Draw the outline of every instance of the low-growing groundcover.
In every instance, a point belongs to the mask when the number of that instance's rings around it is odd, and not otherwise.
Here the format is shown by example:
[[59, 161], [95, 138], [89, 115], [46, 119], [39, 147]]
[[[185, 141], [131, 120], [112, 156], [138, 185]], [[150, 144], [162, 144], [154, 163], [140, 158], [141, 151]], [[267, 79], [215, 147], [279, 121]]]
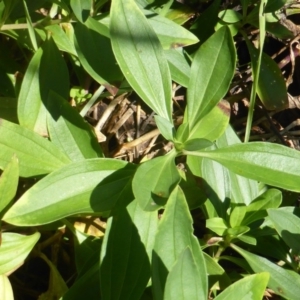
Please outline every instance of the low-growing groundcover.
[[[273, 0], [208, 1], [94, 0], [51, 0], [47, 1], [3, 0], [0, 4], [1, 28], [0, 75], [0, 166], [3, 171], [0, 180], [1, 242], [0, 251], [0, 299], [129, 299], [299, 299], [300, 291], [299, 261], [300, 241], [300, 211], [294, 201], [300, 189], [300, 152], [287, 146], [263, 141], [249, 142], [255, 108], [272, 111], [281, 110], [288, 106], [288, 78], [284, 78], [279, 65], [262, 51], [266, 34], [290, 43], [294, 33], [283, 25], [282, 18], [299, 12], [297, 1]], [[246, 98], [249, 106], [243, 143], [230, 125], [230, 105], [225, 98], [233, 105]], [[236, 55], [242, 40], [249, 58], [245, 68]], [[144, 142], [160, 134], [163, 138], [151, 142], [141, 149]], [[134, 160], [129, 157], [130, 147], [136, 150]], [[154, 131], [139, 135], [149, 125]], [[179, 97], [175, 97], [178, 90], [184, 91]], [[96, 107], [103, 110], [98, 117]], [[127, 109], [122, 109], [122, 103], [127, 103]], [[294, 65], [292, 54], [289, 61]]]

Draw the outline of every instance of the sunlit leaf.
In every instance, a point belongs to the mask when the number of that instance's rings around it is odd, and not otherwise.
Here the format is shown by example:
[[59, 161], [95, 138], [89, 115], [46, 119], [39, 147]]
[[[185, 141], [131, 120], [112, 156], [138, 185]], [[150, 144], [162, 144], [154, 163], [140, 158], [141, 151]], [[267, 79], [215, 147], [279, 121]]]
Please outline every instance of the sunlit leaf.
[[131, 191], [131, 179], [135, 170], [134, 166], [123, 161], [118, 160], [98, 158], [72, 163], [50, 174], [41, 180], [23, 194], [21, 198], [8, 210], [4, 217], [4, 221], [17, 225], [25, 225], [32, 226], [42, 224], [46, 224], [63, 218], [72, 215], [84, 213], [97, 213], [112, 210], [118, 202], [123, 203], [129, 201], [133, 198]]
[[148, 106], [152, 109], [159, 115], [172, 122], [171, 109], [171, 78], [167, 61], [164, 55], [163, 49], [156, 34], [144, 15], [133, 0], [121, 1], [123, 0], [113, 0], [111, 8], [111, 18], [110, 29], [111, 41], [114, 53], [121, 69], [126, 79], [132, 87]]
[[174, 152], [161, 157], [154, 158], [149, 161], [147, 161], [140, 165], [135, 174], [132, 182], [133, 192], [136, 198], [143, 209], [148, 210], [156, 210], [160, 208], [165, 205], [172, 191], [179, 182], [180, 180], [180, 176], [177, 170], [174, 160], [176, 154]]
[[14, 154], [19, 158], [20, 177], [28, 177], [47, 174], [69, 163], [70, 161], [56, 146], [32, 131], [10, 122], [0, 119], [0, 168], [3, 169]]
[[224, 26], [211, 36], [205, 43], [201, 45], [193, 60], [191, 70], [191, 75], [188, 87], [187, 104], [187, 108], [185, 112], [184, 120], [189, 123], [189, 128], [191, 129], [207, 114], [212, 110], [227, 92], [233, 76], [235, 68], [236, 54], [232, 37], [228, 28]]
[[70, 5], [75, 15], [80, 22], [85, 22], [89, 16], [92, 5], [92, 0], [70, 0]]
[[6, 233], [2, 233], [2, 241], [0, 249], [0, 274], [9, 274], [22, 265], [25, 259], [28, 255], [40, 237], [40, 233], [37, 232], [33, 234], [28, 236], [15, 233], [10, 233], [4, 232]]

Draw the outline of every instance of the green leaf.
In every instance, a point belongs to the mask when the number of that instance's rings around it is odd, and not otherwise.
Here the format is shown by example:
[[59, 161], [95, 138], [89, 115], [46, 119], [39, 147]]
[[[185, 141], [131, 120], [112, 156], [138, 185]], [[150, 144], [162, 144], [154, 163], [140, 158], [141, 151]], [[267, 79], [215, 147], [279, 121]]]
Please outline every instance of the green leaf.
[[207, 269], [209, 284], [209, 288], [213, 290], [214, 289], [224, 289], [228, 286], [231, 285], [231, 281], [224, 269], [217, 263], [215, 259], [214, 259], [209, 255], [204, 252], [203, 253]]
[[265, 10], [266, 14], [268, 12], [274, 12], [278, 10], [284, 6], [286, 4], [287, 0], [271, 0], [273, 1], [268, 1], [266, 5]]
[[222, 99], [217, 106], [216, 106], [206, 115], [191, 129], [189, 138], [191, 139], [196, 138], [200, 138], [207, 139], [211, 141], [214, 141], [222, 135], [225, 131], [229, 123], [230, 115], [230, 106], [228, 102]]
[[192, 33], [188, 30], [169, 19], [165, 17], [159, 15], [155, 15], [152, 11], [143, 10], [144, 13], [149, 23], [152, 27], [158, 37], [161, 44], [164, 49], [169, 49], [188, 46], [199, 42], [198, 38]]
[[225, 221], [224, 219], [216, 217], [217, 218], [211, 218], [206, 220], [206, 227], [220, 236], [223, 236], [228, 228], [228, 226]]
[[154, 118], [157, 126], [160, 132], [167, 140], [172, 141], [174, 140], [175, 130], [173, 123], [171, 123], [166, 119], [160, 116], [156, 115], [155, 114]]
[[171, 193], [176, 186], [180, 180], [180, 176], [178, 172], [174, 161], [176, 153], [172, 152], [164, 156], [155, 158], [145, 162], [138, 168], [134, 176], [132, 184], [133, 192], [136, 198], [141, 206], [144, 210], [156, 210], [160, 208], [165, 205]]
[[300, 243], [299, 239], [300, 233], [300, 218], [289, 212], [284, 211], [279, 209], [268, 209], [268, 213], [269, 217], [274, 225], [275, 228], [278, 233], [285, 242], [291, 249], [297, 251], [295, 252], [300, 252]]
[[246, 212], [245, 217], [242, 222], [242, 225], [247, 225], [252, 223], [255, 221], [262, 219], [267, 216], [267, 211], [265, 211], [269, 208], [278, 208], [280, 205], [282, 201], [282, 192], [276, 189], [270, 189], [265, 192], [252, 201], [247, 207], [247, 211]]
[[190, 248], [201, 277], [198, 283], [199, 290], [202, 296], [197, 299], [206, 299], [208, 290], [207, 283], [206, 267], [203, 255], [198, 241], [193, 234], [192, 222], [193, 223], [183, 192], [178, 186], [171, 194], [164, 211], [162, 218], [159, 223], [154, 245], [152, 261], [152, 284], [154, 297], [159, 300], [163, 299], [164, 290], [168, 274], [179, 257], [182, 252], [188, 247]]
[[268, 285], [268, 287], [272, 289], [274, 293], [283, 297], [286, 299], [294, 300], [298, 300], [300, 291], [300, 275], [293, 271], [285, 269], [271, 262], [265, 258], [251, 253], [235, 245], [231, 244], [231, 247], [244, 257], [254, 272], [268, 272], [270, 275], [270, 279]]
[[41, 180], [23, 194], [21, 198], [11, 207], [4, 217], [5, 221], [12, 224], [31, 226], [50, 223], [71, 215], [86, 213], [103, 212], [111, 210], [120, 202], [121, 204], [132, 199], [131, 186], [131, 179], [135, 170], [135, 166], [119, 160], [98, 158], [72, 163], [50, 174]]
[[70, 5], [75, 15], [80, 22], [85, 22], [88, 18], [90, 14], [90, 11], [92, 7], [92, 0], [70, 0]]
[[88, 123], [86, 123], [76, 110], [69, 105], [69, 103], [54, 92], [49, 92], [48, 108], [49, 112], [47, 120], [50, 137], [52, 142], [72, 161], [77, 161], [90, 158], [103, 157], [103, 154], [99, 146], [97, 139]]
[[69, 79], [68, 70], [59, 50], [51, 38], [43, 43], [42, 49], [40, 47], [31, 60], [26, 72], [22, 83], [18, 101], [18, 116], [20, 125], [33, 130], [42, 135], [47, 136], [46, 119], [47, 112], [46, 107], [49, 91], [52, 90], [65, 99], [68, 99], [69, 95]]
[[180, 48], [176, 48], [178, 49], [174, 49], [166, 50], [164, 51], [168, 64], [171, 74], [172, 80], [185, 87], [187, 87], [190, 79], [190, 75], [191, 69], [190, 65], [187, 59], [184, 55], [184, 51]]
[[28, 236], [15, 233], [11, 233], [4, 232], [2, 235], [2, 241], [0, 249], [0, 273], [1, 275], [13, 272], [15, 270], [21, 266], [28, 255], [40, 237], [40, 233], [37, 232], [33, 234]]
[[140, 299], [150, 278], [150, 255], [152, 251], [158, 221], [156, 212], [146, 212], [141, 209], [136, 201], [132, 201], [128, 206], [113, 217], [108, 223], [108, 227], [104, 239], [101, 251], [101, 263], [100, 276], [102, 299], [121, 299], [123, 300]]
[[186, 123], [188, 121], [190, 130], [207, 114], [212, 110], [227, 92], [234, 73], [236, 60], [236, 53], [232, 37], [228, 28], [224, 26], [210, 37], [205, 43], [201, 45], [194, 58], [192, 64], [190, 81], [188, 86], [187, 107], [184, 117]]
[[[257, 88], [257, 92], [261, 101], [268, 110], [282, 109], [288, 106], [288, 98], [287, 93], [286, 84], [281, 71], [278, 66], [276, 62], [267, 55], [263, 54], [262, 56], [260, 73], [259, 74], [259, 79]], [[258, 50], [250, 43], [247, 43], [248, 48], [251, 56], [252, 68], [256, 68], [258, 54]]]
[[107, 28], [92, 18], [88, 18], [85, 24], [77, 23], [75, 29], [75, 45], [79, 60], [86, 71], [91, 76], [98, 82], [101, 84], [106, 84], [119, 85], [123, 78], [123, 76], [114, 56], [109, 38], [105, 34]]
[[263, 182], [270, 185], [293, 191], [300, 191], [299, 181], [300, 177], [300, 153], [285, 146], [261, 142], [251, 142], [253, 143], [231, 145], [231, 146], [211, 151], [201, 152], [199, 151], [195, 152], [183, 151], [187, 154], [192, 155], [195, 153], [200, 156], [209, 158], [220, 163], [230, 170], [242, 176]]
[[132, 87], [148, 106], [159, 115], [172, 123], [171, 78], [166, 58], [157, 36], [145, 17], [133, 0], [121, 1], [123, 0], [112, 0], [110, 31], [112, 47], [116, 58], [123, 73], [129, 83]]
[[218, 15], [218, 16], [223, 22], [228, 23], [236, 23], [242, 20], [242, 15], [238, 12], [234, 10], [230, 9], [225, 9], [227, 10], [220, 11]]
[[164, 295], [164, 299], [168, 300], [179, 299], [188, 299], [192, 300], [205, 299], [206, 297], [206, 290], [202, 291], [202, 286], [198, 284], [202, 279], [199, 268], [197, 266], [194, 258], [190, 248], [188, 246], [181, 254], [170, 271], [167, 278], [165, 288]]
[[0, 168], [3, 169], [5, 165], [9, 162], [14, 154], [19, 158], [20, 177], [28, 177], [42, 175], [46, 174], [58, 169], [71, 161], [67, 158], [64, 154], [60, 152], [58, 148], [47, 140], [32, 131], [10, 122], [0, 119]]
[[214, 299], [217, 300], [229, 300], [233, 299], [250, 300], [263, 299], [264, 293], [268, 283], [270, 275], [266, 272], [248, 276], [234, 283]]
[[18, 160], [16, 156], [14, 155], [11, 160], [8, 164], [4, 169], [1, 176], [0, 181], [0, 221], [4, 212], [8, 207], [11, 202], [15, 196], [17, 191], [19, 180], [19, 171]]
[[245, 206], [235, 206], [230, 214], [230, 226], [233, 227], [239, 226], [241, 225], [246, 213], [247, 209], [247, 207]]
[[68, 26], [69, 30], [73, 29], [72, 24], [68, 23], [67, 25], [63, 24], [61, 24], [61, 26], [57, 24], [50, 25], [44, 28], [50, 32], [52, 37], [58, 48], [62, 51], [64, 51], [71, 54], [75, 56], [77, 56], [77, 55], [73, 41], [71, 40], [63, 29], [63, 28]]
[[194, 139], [190, 139], [184, 143], [183, 148], [188, 151], [196, 151], [202, 149], [207, 148], [211, 146], [212, 146], [212, 142], [206, 139], [200, 138], [196, 138]]
[[14, 297], [12, 287], [10, 282], [7, 276], [5, 275], [0, 275], [0, 299], [10, 300], [14, 300]]
[[237, 238], [241, 236], [251, 230], [250, 229], [250, 228], [246, 226], [239, 226], [232, 228], [228, 228], [225, 233], [224, 235], [227, 235], [231, 238], [229, 239], [236, 238]]

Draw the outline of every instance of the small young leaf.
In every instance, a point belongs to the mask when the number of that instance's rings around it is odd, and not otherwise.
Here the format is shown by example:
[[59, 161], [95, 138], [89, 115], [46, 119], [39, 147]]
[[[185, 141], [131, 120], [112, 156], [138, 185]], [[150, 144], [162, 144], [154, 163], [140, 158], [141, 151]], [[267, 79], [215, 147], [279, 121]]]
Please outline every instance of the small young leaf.
[[100, 276], [102, 299], [122, 299], [126, 300], [136, 299], [140, 299], [143, 292], [150, 278], [150, 255], [152, 252], [158, 220], [156, 212], [146, 212], [140, 208], [136, 200], [134, 200], [129, 205], [114, 216], [108, 223], [108, 227], [106, 231], [101, 251], [101, 261]]
[[172, 80], [185, 87], [187, 87], [190, 79], [190, 75], [191, 69], [190, 65], [181, 48], [176, 48], [178, 49], [174, 49], [166, 50], [164, 51], [168, 64], [171, 74]]
[[270, 189], [265, 192], [252, 201], [247, 207], [247, 209], [245, 217], [242, 222], [242, 225], [247, 225], [252, 223], [255, 221], [262, 219], [267, 216], [267, 211], [265, 211], [269, 208], [278, 208], [280, 205], [282, 201], [282, 192], [276, 189]]
[[227, 10], [220, 11], [218, 15], [218, 16], [223, 22], [228, 23], [236, 23], [242, 20], [242, 15], [238, 12], [234, 10], [230, 9], [225, 9]]
[[117, 60], [122, 71], [127, 80], [132, 87], [149, 107], [159, 115], [172, 123], [171, 90], [171, 78], [167, 62], [161, 45], [156, 34], [144, 15], [133, 0], [121, 1], [123, 0], [112, 0], [110, 31], [112, 47]]
[[293, 250], [297, 252], [300, 252], [300, 243], [299, 239], [300, 235], [300, 218], [293, 214], [279, 209], [268, 209], [268, 213], [269, 217], [274, 225], [276, 230], [281, 237], [289, 247]]
[[165, 286], [168, 274], [171, 270], [174, 264], [184, 250], [188, 247], [190, 248], [197, 267], [200, 273], [200, 279], [198, 282], [200, 292], [201, 290], [201, 296], [197, 299], [206, 299], [208, 290], [207, 283], [206, 267], [203, 255], [198, 241], [193, 234], [192, 220], [183, 192], [178, 186], [172, 193], [167, 203], [163, 216], [159, 223], [154, 245], [152, 261], [152, 282], [153, 292], [155, 299], [162, 300], [163, 298]]
[[294, 300], [298, 300], [300, 291], [300, 275], [293, 271], [285, 269], [271, 262], [265, 258], [249, 252], [235, 245], [231, 244], [231, 247], [244, 257], [254, 272], [268, 272], [270, 275], [270, 279], [268, 285], [268, 287], [272, 289], [274, 293], [288, 299]]
[[174, 140], [175, 133], [175, 129], [172, 123], [171, 123], [163, 117], [156, 115], [154, 118], [157, 126], [160, 132], [167, 140], [172, 141]]
[[160, 208], [165, 205], [171, 193], [180, 180], [180, 176], [177, 170], [174, 160], [176, 153], [172, 152], [164, 156], [155, 158], [145, 162], [138, 168], [134, 176], [132, 184], [134, 194], [139, 203], [144, 210], [156, 210]]
[[9, 274], [22, 265], [25, 259], [28, 255], [40, 237], [40, 233], [37, 232], [33, 234], [28, 236], [15, 233], [10, 233], [4, 232], [6, 233], [2, 233], [2, 241], [0, 249], [0, 273], [1, 275], [10, 273]]
[[219, 295], [214, 300], [230, 300], [234, 299], [247, 300], [255, 300], [262, 299], [270, 277], [269, 273], [265, 272], [257, 274], [248, 276], [232, 284]]
[[0, 179], [0, 220], [2, 219], [3, 213], [5, 209], [6, 209], [13, 199], [17, 191], [19, 179], [19, 171], [18, 160], [16, 156], [13, 156], [11, 160], [8, 164], [3, 171], [1, 176]]
[[200, 156], [209, 158], [220, 163], [230, 170], [242, 176], [263, 182], [270, 185], [293, 191], [300, 191], [299, 178], [300, 180], [300, 153], [293, 149], [280, 145], [261, 142], [252, 142], [254, 143], [241, 144], [237, 144], [227, 147], [211, 151], [195, 152], [190, 152], [186, 151], [186, 154], [193, 155], [196, 153]]
[[206, 299], [206, 290], [203, 291], [201, 286], [199, 283], [202, 279], [199, 268], [197, 266], [194, 258], [190, 248], [188, 246], [180, 255], [171, 270], [167, 277], [163, 299], [167, 300], [180, 299]]
[[90, 15], [90, 11], [92, 7], [92, 0], [70, 0], [70, 5], [75, 15], [80, 22], [85, 22], [89, 16]]
[[183, 146], [185, 150], [190, 151], [196, 151], [202, 149], [207, 148], [213, 145], [214, 144], [210, 141], [206, 139], [200, 138], [196, 138], [194, 139], [189, 139], [189, 140], [185, 142]]
[[92, 131], [91, 128], [75, 110], [71, 107], [67, 101], [52, 91], [49, 93], [48, 108], [49, 112], [47, 120], [48, 129], [51, 140], [61, 151], [73, 161], [77, 161], [90, 158], [103, 157], [103, 154], [100, 148], [96, 137]]
[[21, 177], [28, 177], [42, 175], [52, 172], [69, 163], [70, 161], [56, 146], [32, 131], [10, 122], [0, 119], [0, 168], [3, 169], [5, 165], [9, 162], [14, 154], [18, 157], [20, 170], [19, 171]]
[[228, 28], [224, 26], [211, 36], [205, 43], [201, 45], [194, 58], [192, 63], [190, 80], [188, 90], [187, 108], [185, 112], [184, 120], [189, 123], [190, 130], [207, 114], [213, 109], [222, 98], [228, 90], [231, 81], [234, 74], [236, 58], [236, 52], [231, 34]]
[[33, 226], [50, 223], [68, 216], [75, 214], [101, 212], [112, 210], [119, 201], [122, 204], [127, 201], [131, 201], [133, 197], [131, 190], [131, 179], [135, 170], [135, 166], [119, 160], [98, 158], [72, 163], [50, 174], [41, 180], [23, 194], [21, 198], [10, 208], [3, 218], [6, 222], [17, 225]]
[[235, 206], [230, 214], [230, 225], [231, 227], [235, 227], [241, 225], [242, 222], [245, 216], [247, 209], [247, 207], [245, 206]]
[[223, 236], [227, 229], [228, 229], [228, 225], [226, 223], [222, 218], [211, 218], [206, 220], [206, 227], [220, 236]]

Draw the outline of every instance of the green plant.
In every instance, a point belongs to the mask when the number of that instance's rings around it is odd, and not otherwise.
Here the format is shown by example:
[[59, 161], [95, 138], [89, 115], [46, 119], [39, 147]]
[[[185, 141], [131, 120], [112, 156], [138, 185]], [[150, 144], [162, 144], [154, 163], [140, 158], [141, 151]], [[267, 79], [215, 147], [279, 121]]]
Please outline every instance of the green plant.
[[[44, 258], [51, 270], [49, 289], [42, 297], [70, 299], [207, 299], [208, 295], [217, 299], [262, 299], [266, 290], [288, 299], [298, 299], [300, 282], [298, 258], [300, 226], [298, 209], [283, 202], [281, 189], [300, 192], [300, 153], [285, 146], [263, 142], [242, 143], [229, 124], [229, 112], [219, 103], [230, 89], [236, 66], [236, 50], [233, 37], [238, 31], [244, 36], [252, 59], [253, 80], [246, 138], [248, 142], [256, 93], [266, 107], [282, 107], [288, 99], [285, 84], [279, 67], [262, 52], [265, 32], [268, 28], [266, 21], [267, 14], [274, 15], [287, 1], [241, 1], [242, 12], [231, 10], [219, 11], [220, 0], [215, 0], [191, 27], [192, 33], [174, 22], [174, 1], [165, 1], [157, 8], [151, 1], [113, 0], [108, 14], [101, 11], [108, 1], [45, 1], [44, 5], [50, 10], [47, 16], [33, 14], [42, 6], [17, 0], [0, 2], [2, 11], [2, 33], [18, 43], [24, 53], [33, 53], [21, 84], [12, 82], [7, 69], [1, 71], [9, 84], [2, 100], [10, 97], [15, 99], [16, 107], [2, 113], [0, 128], [0, 165], [3, 171], [0, 183], [1, 217], [8, 229], [35, 228], [36, 232], [27, 236], [4, 232], [0, 251], [9, 248], [7, 260], [14, 258], [15, 245], [8, 238], [13, 234], [16, 243], [23, 244], [28, 239], [28, 246], [23, 255], [28, 254], [45, 228], [68, 228], [75, 236], [74, 249], [78, 276], [69, 290], [53, 263], [45, 256], [39, 243], [31, 253]], [[146, 105], [155, 112], [155, 121], [160, 133], [174, 146], [166, 155], [153, 158], [138, 165], [113, 158], [106, 158], [93, 131], [82, 117], [105, 90], [111, 93], [135, 91]], [[73, 218], [84, 215], [108, 217], [106, 232], [103, 239], [93, 239], [74, 228]], [[80, 113], [69, 105], [70, 79], [69, 69], [75, 72], [80, 88], [85, 86], [86, 74], [100, 84], [91, 98], [75, 94], [84, 105]], [[181, 125], [175, 124], [172, 108], [172, 80], [187, 88], [187, 101]], [[200, 207], [205, 223], [204, 236], [197, 238], [193, 233], [193, 220], [190, 211]], [[259, 28], [261, 35], [258, 51], [249, 41], [244, 26], [249, 23]], [[1, 276], [10, 291], [6, 276], [25, 259], [22, 255], [17, 262], [4, 269], [5, 262], [0, 261]], [[33, 186], [22, 188], [12, 205], [17, 189], [19, 176], [29, 181]], [[13, 24], [22, 5], [26, 32], [20, 30], [22, 24]], [[195, 52], [172, 48], [197, 44], [199, 36], [201, 44]], [[175, 160], [186, 156], [186, 171], [178, 170]], [[212, 17], [204, 33], [198, 31], [207, 16]], [[231, 274], [226, 268], [226, 262], [230, 267], [235, 264], [238, 271]], [[279, 26], [272, 34], [282, 33], [283, 28]], [[201, 185], [196, 185], [195, 176], [201, 177]], [[273, 79], [278, 82], [275, 93], [272, 85]], [[78, 89], [77, 83], [70, 91]]]

